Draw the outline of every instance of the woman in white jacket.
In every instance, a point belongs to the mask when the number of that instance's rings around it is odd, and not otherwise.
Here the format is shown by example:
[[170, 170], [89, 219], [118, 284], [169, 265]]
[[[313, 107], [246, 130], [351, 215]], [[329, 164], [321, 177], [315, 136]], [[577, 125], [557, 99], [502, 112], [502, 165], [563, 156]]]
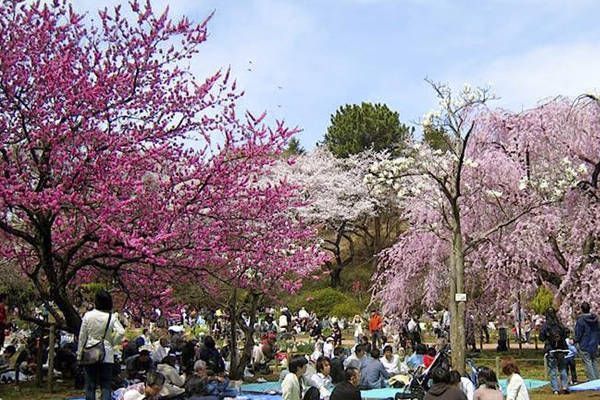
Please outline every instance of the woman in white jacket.
[[80, 329], [78, 345], [78, 359], [81, 359], [84, 347], [90, 347], [100, 342], [104, 336], [105, 357], [103, 361], [97, 364], [89, 365], [84, 365], [86, 400], [96, 400], [95, 392], [97, 386], [101, 386], [101, 400], [111, 400], [111, 389], [112, 375], [114, 360], [114, 352], [113, 347], [122, 340], [124, 333], [124, 329], [118, 318], [118, 313], [112, 313], [112, 298], [110, 294], [104, 290], [100, 290], [95, 297], [95, 308], [84, 315], [82, 320], [82, 324]]
[[521, 376], [519, 368], [516, 364], [515, 360], [511, 358], [506, 358], [502, 360], [502, 373], [508, 376], [508, 384], [506, 394], [506, 400], [529, 400], [528, 391], [525, 382]]

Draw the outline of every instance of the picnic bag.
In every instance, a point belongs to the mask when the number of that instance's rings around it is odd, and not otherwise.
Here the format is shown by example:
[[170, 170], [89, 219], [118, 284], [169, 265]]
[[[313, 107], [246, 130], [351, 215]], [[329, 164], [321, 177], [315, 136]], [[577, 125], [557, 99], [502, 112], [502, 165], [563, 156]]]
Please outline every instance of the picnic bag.
[[92, 365], [97, 364], [103, 362], [105, 355], [105, 348], [104, 341], [109, 327], [112, 315], [113, 314], [109, 313], [109, 317], [106, 325], [102, 339], [96, 344], [88, 347], [84, 346], [79, 363], [81, 365]]

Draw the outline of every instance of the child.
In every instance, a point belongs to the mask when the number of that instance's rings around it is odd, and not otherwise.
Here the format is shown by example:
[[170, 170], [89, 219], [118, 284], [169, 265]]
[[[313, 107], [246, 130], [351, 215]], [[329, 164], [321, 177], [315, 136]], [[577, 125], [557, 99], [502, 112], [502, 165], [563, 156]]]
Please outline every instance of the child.
[[576, 357], [578, 352], [576, 346], [575, 348], [574, 342], [572, 338], [567, 338], [566, 340], [568, 348], [568, 352], [565, 357], [565, 360], [567, 365], [567, 369], [570, 375], [570, 385], [577, 385], [576, 361]]

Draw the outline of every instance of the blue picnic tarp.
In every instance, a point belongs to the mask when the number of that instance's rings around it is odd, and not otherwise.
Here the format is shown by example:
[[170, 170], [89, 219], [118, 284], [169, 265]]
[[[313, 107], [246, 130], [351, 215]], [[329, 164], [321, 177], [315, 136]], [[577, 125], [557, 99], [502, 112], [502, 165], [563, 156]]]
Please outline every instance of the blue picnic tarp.
[[[530, 390], [542, 387], [549, 384], [549, 381], [538, 380], [534, 379], [524, 379], [527, 389]], [[499, 383], [503, 393], [506, 394], [507, 383], [507, 379], [502, 379], [498, 381], [500, 382]]]
[[600, 379], [596, 380], [594, 380], [583, 383], [576, 385], [572, 386], [571, 385], [569, 389], [572, 391], [577, 391], [596, 390], [600, 390]]

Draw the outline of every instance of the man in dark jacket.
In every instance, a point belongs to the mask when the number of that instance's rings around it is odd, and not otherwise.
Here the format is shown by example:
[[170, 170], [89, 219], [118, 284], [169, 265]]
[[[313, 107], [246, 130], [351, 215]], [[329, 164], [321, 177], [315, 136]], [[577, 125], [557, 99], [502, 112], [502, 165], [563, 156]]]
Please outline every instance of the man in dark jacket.
[[343, 382], [345, 379], [345, 375], [343, 363], [344, 359], [343, 358], [343, 348], [337, 346], [334, 350], [334, 357], [330, 361], [331, 368], [330, 373], [331, 378], [333, 384], [337, 384]]
[[466, 395], [458, 388], [450, 384], [450, 375], [449, 371], [440, 367], [438, 367], [432, 370], [431, 377], [433, 383], [432, 387], [427, 392], [423, 400], [467, 400]]
[[356, 368], [352, 367], [348, 367], [345, 371], [345, 381], [340, 383], [334, 388], [332, 393], [329, 400], [361, 400], [361, 394], [358, 388], [360, 381], [360, 371]]
[[588, 380], [593, 380], [600, 379], [597, 360], [598, 352], [598, 347], [600, 340], [600, 327], [597, 315], [590, 312], [590, 304], [584, 301], [581, 305], [582, 314], [577, 319], [575, 327], [575, 336], [574, 343], [578, 346], [585, 368]]

